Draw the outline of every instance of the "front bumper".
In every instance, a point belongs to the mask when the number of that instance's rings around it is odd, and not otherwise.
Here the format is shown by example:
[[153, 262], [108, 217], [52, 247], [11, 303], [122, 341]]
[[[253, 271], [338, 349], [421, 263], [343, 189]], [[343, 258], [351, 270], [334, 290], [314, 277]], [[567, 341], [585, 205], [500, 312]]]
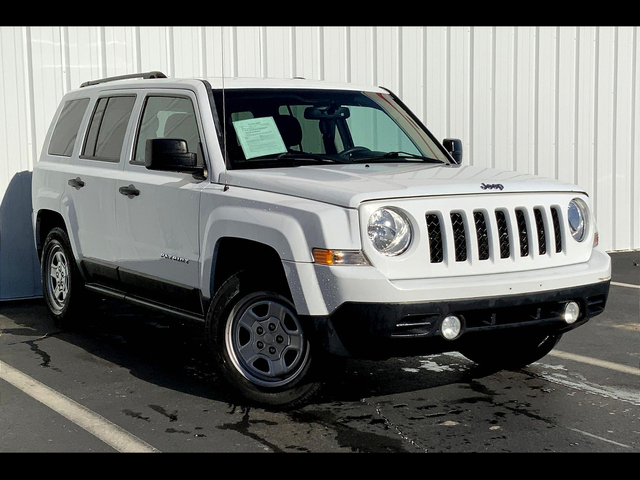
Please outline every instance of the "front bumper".
[[[535, 329], [551, 333], [563, 333], [584, 324], [591, 318], [603, 312], [607, 301], [610, 281], [606, 280], [598, 283], [531, 294], [521, 294], [468, 299], [409, 303], [365, 303], [349, 302], [342, 305], [329, 316], [309, 317], [325, 349], [335, 354], [363, 358], [382, 358], [440, 353], [446, 351], [458, 351], [465, 342], [482, 341], [482, 337], [499, 331], [504, 333]], [[440, 326], [443, 319], [453, 313], [462, 320], [462, 333], [456, 340], [446, 340], [440, 334]], [[576, 323], [568, 324], [561, 318], [564, 305], [570, 301], [577, 302], [580, 307], [580, 315]]]
[[[290, 263], [288, 271], [292, 294], [298, 313], [313, 324], [319, 340], [327, 350], [335, 354], [368, 358], [379, 358], [458, 351], [465, 342], [481, 341], [484, 336], [495, 335], [497, 331], [516, 333], [540, 328], [550, 332], [562, 333], [577, 327], [605, 309], [611, 276], [611, 260], [606, 252], [595, 247], [589, 260], [583, 263], [525, 271], [389, 281], [378, 269], [370, 267], [329, 267], [312, 264]], [[455, 340], [446, 340], [440, 334], [440, 322], [449, 314], [457, 314], [462, 320], [462, 335]], [[567, 301], [577, 301], [581, 311], [579, 320], [569, 326], [560, 316]]]
[[297, 311], [300, 315], [317, 316], [331, 316], [345, 303], [376, 303], [387, 304], [428, 303], [442, 301], [473, 300], [477, 298], [489, 298], [519, 295], [525, 296], [594, 284], [609, 280], [611, 275], [611, 260], [607, 253], [596, 248], [586, 262], [531, 270], [519, 271], [514, 263], [514, 272], [455, 275], [444, 275], [432, 278], [413, 278], [390, 280], [384, 272], [369, 266], [336, 266], [332, 267], [311, 263], [283, 261], [291, 292]]

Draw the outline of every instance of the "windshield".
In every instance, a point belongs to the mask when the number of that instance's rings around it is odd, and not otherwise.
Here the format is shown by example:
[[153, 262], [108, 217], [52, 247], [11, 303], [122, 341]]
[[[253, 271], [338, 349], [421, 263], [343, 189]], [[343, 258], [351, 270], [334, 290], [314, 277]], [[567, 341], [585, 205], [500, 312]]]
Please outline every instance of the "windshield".
[[227, 157], [230, 168], [260, 168], [332, 163], [380, 162], [425, 162], [448, 163], [447, 157], [435, 140], [388, 94], [354, 91], [305, 89], [227, 89], [223, 95], [221, 91], [213, 91], [218, 114], [224, 117]]

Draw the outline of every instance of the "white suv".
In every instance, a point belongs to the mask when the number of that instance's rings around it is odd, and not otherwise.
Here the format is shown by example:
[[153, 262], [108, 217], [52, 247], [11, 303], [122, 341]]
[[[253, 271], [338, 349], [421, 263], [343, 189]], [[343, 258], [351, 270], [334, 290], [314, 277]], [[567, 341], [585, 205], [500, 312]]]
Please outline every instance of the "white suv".
[[285, 407], [302, 404], [318, 389], [327, 359], [342, 356], [374, 358], [459, 351], [476, 362], [497, 367], [522, 367], [548, 354], [563, 334], [604, 310], [610, 282], [610, 258], [600, 247], [588, 196], [579, 187], [524, 174], [461, 165], [460, 140], [437, 141], [397, 97], [384, 88], [366, 88], [302, 80], [170, 79], [158, 72], [91, 81], [65, 96], [55, 116], [33, 175], [33, 220], [47, 306], [57, 322], [81, 318], [90, 292], [122, 299], [201, 322], [224, 378], [248, 399], [267, 405]]

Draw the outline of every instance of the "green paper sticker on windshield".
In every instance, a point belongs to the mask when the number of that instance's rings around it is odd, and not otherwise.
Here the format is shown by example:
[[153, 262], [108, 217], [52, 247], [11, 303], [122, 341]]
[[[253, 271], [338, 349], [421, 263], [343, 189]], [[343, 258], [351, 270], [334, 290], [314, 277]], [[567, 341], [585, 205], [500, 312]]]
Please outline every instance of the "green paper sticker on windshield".
[[247, 159], [287, 152], [286, 147], [273, 117], [262, 117], [236, 121], [233, 124], [240, 144]]

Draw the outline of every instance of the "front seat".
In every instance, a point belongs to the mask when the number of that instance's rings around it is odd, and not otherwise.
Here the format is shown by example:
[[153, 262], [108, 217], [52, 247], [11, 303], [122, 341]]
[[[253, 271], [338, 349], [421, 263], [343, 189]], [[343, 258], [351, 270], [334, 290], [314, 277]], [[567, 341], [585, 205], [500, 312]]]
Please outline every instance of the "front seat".
[[294, 117], [290, 115], [276, 115], [274, 119], [283, 140], [288, 151], [293, 151], [292, 147], [296, 146], [299, 148], [296, 151], [302, 152], [302, 148], [301, 144], [302, 138], [302, 129], [298, 120]]

